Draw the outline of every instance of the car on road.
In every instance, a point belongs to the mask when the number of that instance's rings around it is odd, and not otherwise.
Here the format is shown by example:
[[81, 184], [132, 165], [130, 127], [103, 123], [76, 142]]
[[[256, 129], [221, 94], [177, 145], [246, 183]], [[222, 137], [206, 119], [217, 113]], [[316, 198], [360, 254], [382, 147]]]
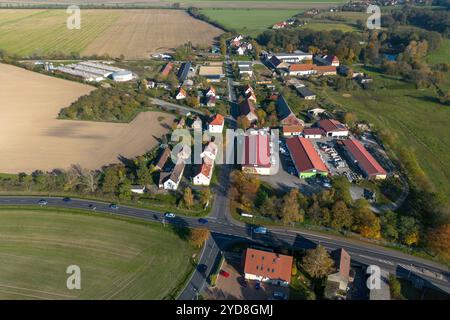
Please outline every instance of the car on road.
[[221, 271], [219, 272], [221, 276], [225, 277], [226, 278], [227, 278], [231, 275], [229, 273], [223, 270], [219, 270]]
[[176, 215], [175, 214], [170, 212], [167, 212], [163, 215], [167, 218], [175, 218]]
[[70, 202], [71, 200], [71, 198], [67, 197], [65, 197], [61, 200], [64, 202]]
[[207, 224], [208, 222], [208, 220], [204, 218], [199, 218], [198, 221], [200, 224]]
[[197, 270], [201, 273], [205, 273], [206, 272], [208, 267], [206, 267], [208, 266], [204, 264], [200, 264], [197, 266]]
[[41, 206], [47, 205], [48, 204], [47, 200], [43, 199], [42, 199], [38, 201], [38, 204]]
[[113, 203], [109, 205], [109, 208], [114, 210], [118, 210], [119, 208], [120, 207], [116, 204]]
[[259, 290], [260, 288], [261, 290], [261, 283], [260, 282], [256, 282], [255, 285], [255, 289]]
[[273, 297], [278, 300], [284, 300], [286, 299], [286, 295], [282, 292], [277, 291], [273, 292]]
[[89, 204], [88, 207], [89, 208], [94, 211], [96, 210], [96, 206], [92, 205], [94, 204]]
[[267, 228], [263, 227], [255, 227], [257, 228], [253, 228], [253, 232], [256, 234], [266, 234], [267, 232]]

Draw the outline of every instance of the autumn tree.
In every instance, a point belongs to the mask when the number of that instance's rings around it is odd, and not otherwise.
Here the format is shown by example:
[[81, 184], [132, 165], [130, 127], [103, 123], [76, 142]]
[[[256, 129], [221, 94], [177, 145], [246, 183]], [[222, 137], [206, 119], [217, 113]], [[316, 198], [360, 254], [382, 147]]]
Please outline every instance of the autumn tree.
[[336, 229], [340, 229], [347, 228], [351, 227], [353, 220], [352, 213], [343, 200], [339, 200], [332, 206], [331, 213], [331, 226]]
[[200, 248], [205, 242], [208, 239], [209, 235], [209, 231], [205, 229], [192, 229], [189, 235], [189, 243], [195, 247]]
[[450, 224], [445, 224], [438, 227], [430, 229], [427, 234], [426, 243], [428, 247], [435, 253], [447, 260], [450, 259]]
[[323, 278], [330, 274], [333, 269], [334, 261], [330, 257], [330, 256], [324, 247], [319, 245], [314, 249], [308, 250], [303, 258], [302, 263], [302, 267], [311, 277], [316, 278]]
[[293, 188], [283, 197], [282, 204], [280, 210], [281, 218], [283, 223], [287, 224], [300, 221], [301, 223], [304, 219], [304, 215], [300, 211], [298, 200], [298, 196], [299, 192], [298, 189]]
[[414, 245], [418, 243], [419, 241], [419, 230], [420, 232], [419, 226], [417, 222], [413, 217], [408, 217], [404, 216], [399, 219], [398, 228], [400, 240], [405, 244], [408, 245]]
[[280, 208], [280, 202], [278, 198], [274, 196], [265, 199], [261, 205], [259, 210], [261, 214], [262, 215], [266, 217], [275, 217], [278, 215]]
[[237, 119], [237, 127], [241, 129], [245, 130], [251, 126], [251, 123], [249, 119], [245, 116], [239, 116]]
[[120, 180], [118, 174], [118, 173], [115, 167], [109, 167], [104, 170], [104, 171], [102, 183], [102, 191], [105, 193], [115, 193], [119, 184]]
[[199, 199], [202, 206], [206, 206], [206, 204], [210, 201], [212, 194], [210, 188], [205, 188], [200, 191], [200, 199]]
[[371, 211], [367, 201], [363, 200], [358, 200], [355, 206], [354, 215], [354, 221], [353, 226], [354, 230], [360, 233], [364, 237], [377, 239], [381, 237], [380, 229], [381, 231], [380, 221], [378, 217]]
[[188, 187], [184, 189], [183, 197], [183, 201], [186, 206], [186, 207], [190, 209], [193, 206], [194, 202], [194, 197], [191, 188]]

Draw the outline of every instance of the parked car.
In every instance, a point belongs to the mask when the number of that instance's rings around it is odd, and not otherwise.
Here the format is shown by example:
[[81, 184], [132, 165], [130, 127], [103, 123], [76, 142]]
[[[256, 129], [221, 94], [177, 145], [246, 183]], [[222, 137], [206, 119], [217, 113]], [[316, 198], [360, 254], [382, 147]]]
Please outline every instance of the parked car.
[[231, 275], [229, 273], [223, 270], [222, 270], [218, 273], [220, 273], [220, 275], [226, 278], [227, 278]]
[[255, 289], [259, 290], [260, 288], [261, 290], [261, 283], [260, 282], [256, 282], [255, 285]]
[[170, 212], [167, 212], [163, 215], [167, 218], [175, 218], [176, 215], [175, 214]]
[[204, 218], [200, 218], [199, 217], [198, 222], [202, 224], [207, 224], [208, 222], [208, 220]]
[[38, 201], [38, 204], [41, 206], [47, 205], [48, 204], [47, 200], [43, 199], [42, 199]]
[[284, 300], [286, 299], [286, 295], [282, 292], [276, 291], [273, 294], [273, 296], [275, 299]]
[[119, 208], [119, 206], [117, 204], [113, 203], [109, 205], [109, 208], [114, 210], [118, 210]]

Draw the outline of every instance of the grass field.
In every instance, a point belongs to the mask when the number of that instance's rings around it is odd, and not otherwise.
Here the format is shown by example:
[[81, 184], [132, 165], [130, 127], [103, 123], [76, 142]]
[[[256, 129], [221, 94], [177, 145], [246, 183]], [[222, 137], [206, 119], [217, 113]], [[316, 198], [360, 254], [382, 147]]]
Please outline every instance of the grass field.
[[[174, 289], [181, 287], [191, 269], [190, 259], [194, 251], [190, 245], [171, 231], [160, 226], [123, 219], [112, 218], [105, 215], [95, 215], [73, 211], [0, 208], [0, 299], [163, 299], [174, 293]], [[67, 290], [66, 283], [68, 276], [65, 269], [70, 265], [78, 265], [81, 270], [81, 290]]]
[[308, 23], [301, 28], [305, 29], [306, 28], [311, 29], [317, 31], [321, 31], [340, 30], [346, 32], [358, 31], [359, 30], [355, 27], [351, 25], [343, 23], [335, 23], [327, 21], [326, 22], [322, 21], [309, 20], [312, 21]]
[[[168, 132], [168, 128], [173, 120], [173, 115], [159, 112], [141, 112], [131, 123], [113, 123], [82, 121], [60, 120], [56, 118], [61, 108], [69, 105], [80, 96], [88, 93], [95, 88], [87, 85], [43, 75], [10, 65], [0, 64], [0, 83], [4, 83], [0, 92], [0, 144], [2, 148], [2, 156], [0, 160], [0, 171], [9, 173], [30, 172], [38, 169], [43, 170], [51, 170], [57, 168], [65, 169], [74, 164], [79, 164], [86, 168], [97, 169], [106, 164], [120, 162], [119, 155], [130, 158], [140, 155], [151, 149], [158, 143], [157, 138]], [[157, 120], [159, 116], [165, 117], [161, 122]]]
[[201, 12], [209, 17], [213, 20], [218, 22], [226, 28], [231, 30], [235, 30], [241, 32], [245, 32], [252, 35], [260, 33], [270, 27], [277, 22], [279, 22], [289, 18], [301, 12], [301, 10], [287, 10], [281, 9], [277, 10], [255, 9], [247, 9], [249, 10], [242, 9], [238, 10], [232, 9], [202, 9]]
[[442, 44], [440, 48], [427, 56], [427, 62], [432, 64], [443, 63], [449, 63], [450, 45], [450, 40], [448, 39], [444, 39]]
[[450, 117], [450, 109], [436, 101], [434, 92], [429, 89], [423, 89], [417, 90], [412, 84], [372, 71], [368, 71], [374, 78], [374, 90], [361, 90], [349, 92], [344, 96], [342, 92], [337, 92], [331, 89], [326, 89], [324, 93], [326, 97], [344, 109], [355, 113], [360, 120], [364, 119], [374, 124], [379, 128], [388, 128], [398, 136], [396, 144], [411, 147], [421, 167], [426, 173], [436, 190], [449, 198], [450, 192], [450, 127], [447, 122]]
[[194, 44], [209, 45], [222, 31], [202, 21], [190, 17], [186, 12], [179, 10], [81, 10], [81, 29], [68, 29], [65, 22], [69, 16], [65, 10], [50, 10], [28, 9], [21, 10], [7, 9], [0, 11], [0, 49], [23, 56], [34, 54], [43, 55], [55, 52], [60, 52], [68, 54], [74, 52], [87, 55], [100, 54], [108, 54], [114, 57], [118, 57], [123, 54], [126, 58], [133, 59], [148, 58], [152, 52], [170, 49], [190, 41]]

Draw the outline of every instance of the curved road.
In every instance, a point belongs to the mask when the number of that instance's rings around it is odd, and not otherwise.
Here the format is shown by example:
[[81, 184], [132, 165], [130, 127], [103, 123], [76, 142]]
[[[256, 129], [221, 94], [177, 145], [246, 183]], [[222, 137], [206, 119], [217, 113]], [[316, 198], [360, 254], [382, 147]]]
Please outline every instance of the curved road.
[[[199, 222], [198, 218], [188, 217], [176, 217], [172, 219], [165, 219], [163, 213], [151, 210], [125, 206], [121, 206], [116, 210], [109, 208], [109, 203], [78, 199], [73, 199], [64, 202], [62, 198], [45, 198], [48, 202], [47, 206], [89, 210], [89, 205], [94, 204], [99, 212], [122, 216], [160, 223], [164, 222], [168, 226], [173, 225], [193, 228], [198, 227], [204, 227], [210, 229], [212, 236], [208, 241], [202, 253], [200, 263], [208, 266], [206, 273], [195, 271], [188, 285], [179, 299], [192, 299], [196, 297], [196, 290], [201, 291], [205, 281], [216, 259], [221, 247], [232, 241], [241, 240], [250, 241], [259, 244], [277, 247], [306, 248], [313, 248], [318, 242], [330, 250], [340, 248], [346, 249], [355, 261], [365, 264], [375, 264], [388, 271], [397, 273], [406, 271], [399, 271], [399, 266], [415, 266], [415, 270], [405, 272], [417, 276], [450, 294], [450, 275], [446, 267], [430, 261], [389, 249], [346, 238], [309, 232], [297, 231], [280, 228], [271, 228], [267, 234], [256, 237], [251, 233], [251, 226], [229, 221], [220, 214], [225, 212], [221, 199], [222, 195], [218, 194], [218, 200], [213, 211], [213, 215], [208, 218], [208, 223], [204, 225]], [[0, 196], [0, 205], [37, 205], [39, 197]]]

